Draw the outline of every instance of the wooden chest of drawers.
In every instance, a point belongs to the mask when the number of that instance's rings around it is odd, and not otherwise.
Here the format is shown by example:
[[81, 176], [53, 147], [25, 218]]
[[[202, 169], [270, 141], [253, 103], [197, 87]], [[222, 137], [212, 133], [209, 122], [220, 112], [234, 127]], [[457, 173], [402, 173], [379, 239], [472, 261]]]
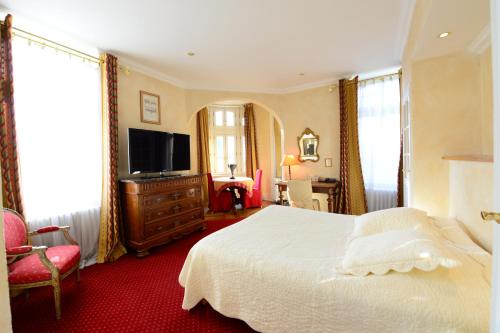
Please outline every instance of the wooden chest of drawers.
[[163, 244], [197, 230], [205, 228], [201, 193], [202, 189], [202, 177], [197, 175], [171, 178], [133, 179], [122, 179], [120, 185], [121, 190], [122, 208], [126, 241], [127, 245], [137, 251], [137, 257], [147, 256], [151, 247]]

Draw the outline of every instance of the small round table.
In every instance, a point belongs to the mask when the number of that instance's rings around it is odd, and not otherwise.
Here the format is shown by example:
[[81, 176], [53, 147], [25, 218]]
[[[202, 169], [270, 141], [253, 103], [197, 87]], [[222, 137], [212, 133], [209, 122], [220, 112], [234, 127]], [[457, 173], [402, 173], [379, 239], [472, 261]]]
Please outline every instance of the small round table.
[[[240, 191], [245, 191], [250, 197], [252, 192], [254, 181], [252, 178], [246, 177], [235, 177], [233, 180], [229, 177], [216, 177], [218, 178], [213, 178], [214, 186], [215, 191], [217, 196], [223, 191], [230, 190], [232, 195], [233, 205], [233, 211], [236, 215], [236, 206], [238, 203], [238, 199], [236, 195], [235, 191], [238, 191], [241, 195]], [[244, 203], [242, 202], [242, 206], [244, 210]]]

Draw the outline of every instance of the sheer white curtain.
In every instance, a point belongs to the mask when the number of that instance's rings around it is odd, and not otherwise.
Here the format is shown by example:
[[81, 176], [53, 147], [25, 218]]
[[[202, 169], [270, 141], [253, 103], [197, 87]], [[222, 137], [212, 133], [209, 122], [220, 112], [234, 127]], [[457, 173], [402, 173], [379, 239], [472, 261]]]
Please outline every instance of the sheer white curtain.
[[[14, 93], [16, 112], [16, 121], [21, 187], [24, 202], [26, 218], [31, 230], [46, 225], [70, 225], [72, 234], [80, 244], [82, 253], [82, 265], [94, 263], [98, 242], [102, 178], [101, 173], [101, 99], [99, 66], [51, 48], [28, 42], [24, 39], [17, 37], [13, 41]], [[38, 244], [53, 245], [64, 243], [58, 232], [33, 238]]]
[[398, 74], [375, 79], [362, 81], [359, 82], [358, 97], [358, 117], [359, 141], [362, 169], [366, 192], [368, 211], [373, 211], [397, 206], [397, 186], [400, 149], [400, 104], [399, 81]]

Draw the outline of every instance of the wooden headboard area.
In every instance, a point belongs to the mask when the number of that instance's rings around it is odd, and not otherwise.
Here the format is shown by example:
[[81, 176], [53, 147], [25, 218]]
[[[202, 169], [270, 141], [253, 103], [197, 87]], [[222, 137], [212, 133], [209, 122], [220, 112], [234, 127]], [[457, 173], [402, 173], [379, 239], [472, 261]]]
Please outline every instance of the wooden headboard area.
[[493, 167], [492, 158], [484, 155], [482, 158], [476, 157], [475, 158], [449, 159], [449, 216], [455, 218], [462, 223], [473, 240], [485, 249], [491, 253], [493, 241], [493, 222], [484, 223], [481, 218], [480, 214], [481, 210], [491, 210], [493, 206]]

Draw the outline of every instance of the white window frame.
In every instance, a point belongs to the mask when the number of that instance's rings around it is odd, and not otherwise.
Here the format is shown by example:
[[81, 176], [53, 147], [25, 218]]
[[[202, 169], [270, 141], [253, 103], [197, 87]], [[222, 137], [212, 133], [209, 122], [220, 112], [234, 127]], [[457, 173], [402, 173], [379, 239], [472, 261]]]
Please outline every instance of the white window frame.
[[[246, 176], [245, 154], [243, 146], [244, 126], [244, 107], [241, 105], [212, 105], [208, 107], [209, 133], [210, 156], [211, 166], [211, 173], [215, 176], [226, 176], [231, 175], [228, 166], [227, 136], [234, 136], [236, 139], [235, 143], [236, 147], [235, 157], [237, 166], [237, 168], [234, 175], [241, 176]], [[224, 171], [221, 172], [216, 170], [216, 166], [218, 153], [215, 141], [218, 136], [224, 136], [224, 153]], [[215, 123], [215, 112], [223, 110], [223, 125], [218, 127]], [[235, 126], [227, 126], [226, 121], [226, 112], [234, 112]]]

